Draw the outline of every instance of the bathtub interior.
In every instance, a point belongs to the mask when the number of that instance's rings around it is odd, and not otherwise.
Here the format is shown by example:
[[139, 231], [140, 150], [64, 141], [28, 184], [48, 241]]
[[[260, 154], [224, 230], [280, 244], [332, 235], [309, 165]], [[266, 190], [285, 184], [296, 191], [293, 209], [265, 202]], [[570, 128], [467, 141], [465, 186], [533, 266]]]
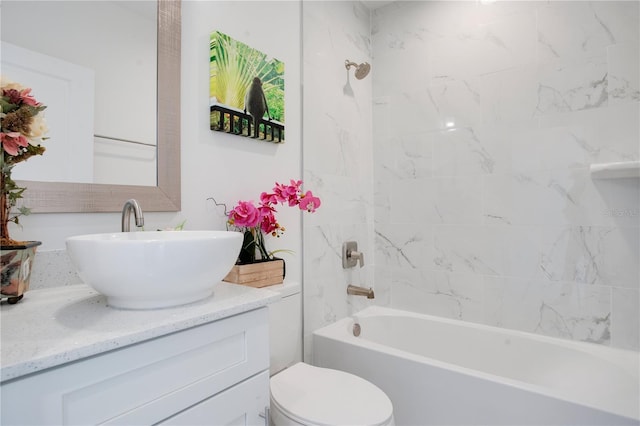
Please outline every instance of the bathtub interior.
[[[638, 358], [635, 352], [615, 349], [600, 351], [598, 346], [565, 341], [558, 339], [541, 337], [536, 335], [465, 323], [446, 321], [436, 317], [415, 317], [404, 314], [390, 315], [362, 315], [357, 318], [361, 328], [360, 338], [436, 360], [514, 380], [555, 389], [563, 389], [579, 392], [593, 388], [620, 389], [625, 393], [637, 388], [638, 380]], [[420, 336], [429, 336], [427, 341]]]
[[[416, 360], [471, 375], [505, 383], [511, 386], [640, 420], [640, 358], [637, 352], [605, 347], [593, 344], [569, 341], [527, 333], [381, 307], [372, 306], [355, 315], [319, 330], [315, 334], [343, 341], [347, 344], [369, 347], [402, 358]], [[359, 323], [361, 332], [359, 337], [353, 336], [352, 327], [355, 322]]]

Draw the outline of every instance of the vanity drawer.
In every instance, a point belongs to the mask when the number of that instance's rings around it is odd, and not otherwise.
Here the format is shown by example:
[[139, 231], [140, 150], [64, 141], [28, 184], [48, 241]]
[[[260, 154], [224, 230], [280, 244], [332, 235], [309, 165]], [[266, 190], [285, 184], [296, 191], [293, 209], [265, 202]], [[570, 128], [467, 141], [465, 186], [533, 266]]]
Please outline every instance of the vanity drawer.
[[[269, 367], [267, 307], [256, 310], [119, 349], [2, 384], [2, 424], [100, 424], [121, 418], [125, 424], [151, 424], [167, 418]], [[135, 414], [129, 422], [125, 414]]]

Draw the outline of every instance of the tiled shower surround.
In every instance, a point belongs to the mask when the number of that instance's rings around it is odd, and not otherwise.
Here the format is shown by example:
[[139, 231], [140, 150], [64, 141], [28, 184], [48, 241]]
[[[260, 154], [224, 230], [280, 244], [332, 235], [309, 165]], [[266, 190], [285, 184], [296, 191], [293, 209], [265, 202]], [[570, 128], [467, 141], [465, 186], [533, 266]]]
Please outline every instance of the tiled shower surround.
[[[377, 304], [548, 335], [638, 350], [640, 346], [640, 179], [592, 180], [589, 164], [640, 159], [639, 2], [455, 2], [411, 1], [392, 3], [369, 13], [356, 2], [303, 3], [304, 61], [304, 178], [323, 185], [327, 209], [305, 223], [305, 335], [324, 323], [358, 310], [364, 302], [351, 307], [342, 292], [348, 283], [375, 286]], [[339, 245], [348, 235], [357, 235], [369, 254], [367, 271], [342, 272], [339, 262]], [[339, 70], [344, 59], [365, 60], [371, 55], [372, 71], [365, 81], [351, 81], [353, 96], [344, 91], [345, 73]], [[323, 84], [311, 85], [310, 74]]]
[[[372, 86], [371, 73], [365, 80], [356, 80], [353, 69], [348, 73], [344, 65], [346, 59], [359, 63], [366, 61], [371, 62], [370, 39], [370, 11], [359, 2], [304, 1], [303, 6], [303, 158], [305, 186], [320, 194], [323, 204], [314, 214], [303, 217], [304, 315], [305, 359], [309, 359], [311, 348], [311, 333], [318, 328], [359, 310], [369, 303], [388, 304], [390, 282], [376, 281], [376, 299], [372, 302], [364, 298], [347, 297], [346, 290], [347, 284], [374, 287], [374, 203], [372, 113]], [[341, 252], [342, 243], [349, 240], [358, 241], [358, 250], [364, 253], [364, 268], [342, 269]]]

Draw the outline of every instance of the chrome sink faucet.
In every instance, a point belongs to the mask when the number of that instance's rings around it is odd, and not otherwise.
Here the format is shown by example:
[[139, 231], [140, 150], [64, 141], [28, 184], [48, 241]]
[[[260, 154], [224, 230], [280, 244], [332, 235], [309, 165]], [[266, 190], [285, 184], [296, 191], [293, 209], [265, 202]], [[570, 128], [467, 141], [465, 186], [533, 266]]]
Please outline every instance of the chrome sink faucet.
[[131, 210], [134, 214], [135, 222], [136, 227], [140, 227], [144, 226], [144, 219], [143, 215], [142, 210], [138, 202], [134, 199], [130, 199], [125, 202], [123, 207], [122, 214], [122, 220], [121, 224], [122, 228], [122, 232], [130, 232], [130, 220]]

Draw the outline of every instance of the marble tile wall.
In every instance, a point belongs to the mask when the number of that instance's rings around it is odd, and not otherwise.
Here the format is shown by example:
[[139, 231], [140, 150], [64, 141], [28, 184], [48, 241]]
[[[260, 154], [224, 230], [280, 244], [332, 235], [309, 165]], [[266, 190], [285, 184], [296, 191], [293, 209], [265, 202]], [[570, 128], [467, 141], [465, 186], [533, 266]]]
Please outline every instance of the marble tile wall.
[[591, 163], [640, 159], [639, 2], [472, 2], [400, 1], [372, 12], [375, 278], [376, 288], [391, 285], [390, 304], [394, 307], [541, 334], [638, 350], [640, 346], [640, 179], [592, 180], [588, 169]]
[[[390, 281], [375, 284], [376, 297], [373, 302], [361, 297], [346, 296], [347, 284], [373, 287], [374, 241], [372, 105], [372, 75], [362, 80], [355, 79], [353, 69], [348, 73], [344, 64], [346, 59], [359, 63], [371, 60], [370, 25], [370, 11], [359, 2], [343, 1], [336, 2], [316, 1], [304, 1], [303, 6], [303, 174], [306, 187], [322, 198], [322, 207], [313, 214], [306, 214], [303, 218], [304, 252], [304, 323], [305, 359], [309, 362], [311, 351], [311, 334], [314, 330], [360, 310], [368, 304], [389, 302]], [[342, 268], [341, 253], [342, 242], [355, 239], [365, 257], [365, 267], [346, 270]]]

